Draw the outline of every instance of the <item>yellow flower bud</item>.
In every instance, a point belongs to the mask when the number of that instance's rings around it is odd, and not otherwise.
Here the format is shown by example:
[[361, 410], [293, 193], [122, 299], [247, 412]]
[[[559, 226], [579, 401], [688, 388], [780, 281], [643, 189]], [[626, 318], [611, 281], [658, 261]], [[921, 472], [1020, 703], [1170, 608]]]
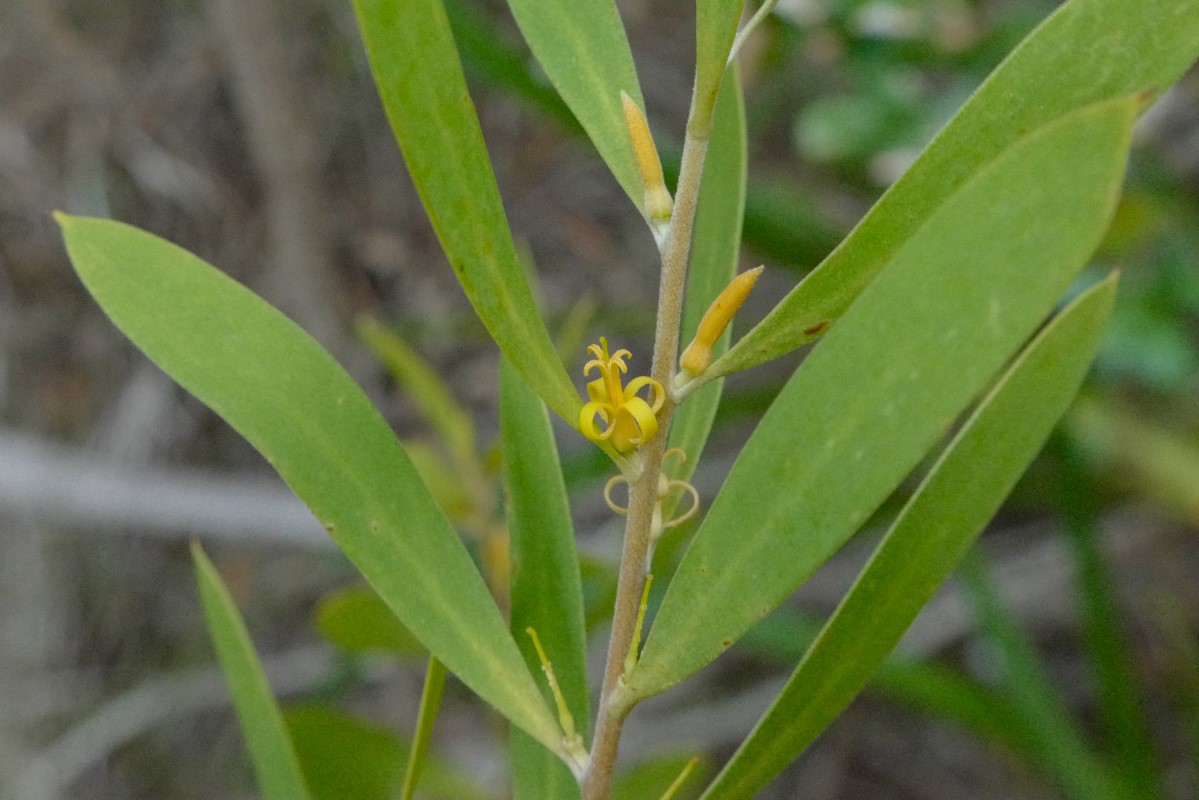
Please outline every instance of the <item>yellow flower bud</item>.
[[694, 339], [680, 357], [680, 367], [693, 376], [703, 373], [710, 365], [712, 348], [723, 333], [734, 315], [744, 302], [755, 284], [764, 267], [760, 266], [736, 276], [715, 299], [704, 314], [700, 322]]
[[644, 210], [651, 222], [660, 224], [669, 220], [673, 210], [673, 202], [665, 183], [660, 159], [652, 138], [645, 115], [637, 104], [629, 95], [622, 91], [621, 96], [628, 130], [640, 173], [645, 187]]

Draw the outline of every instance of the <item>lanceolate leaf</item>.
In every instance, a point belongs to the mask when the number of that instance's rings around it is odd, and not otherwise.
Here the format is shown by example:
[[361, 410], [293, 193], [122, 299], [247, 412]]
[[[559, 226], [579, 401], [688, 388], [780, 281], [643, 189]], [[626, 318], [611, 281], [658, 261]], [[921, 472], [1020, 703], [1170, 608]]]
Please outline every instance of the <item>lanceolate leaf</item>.
[[[723, 85], [715, 113], [713, 134], [704, 167], [683, 315], [681, 340], [684, 346], [693, 338], [703, 313], [735, 274], [739, 260], [746, 179], [746, 141], [744, 108], [738, 76], [734, 68]], [[681, 448], [688, 456], [685, 462], [670, 461], [669, 468], [671, 477], [685, 480], [690, 476], [707, 440], [721, 395], [722, 380], [718, 379], [709, 383], [687, 399], [674, 415], [668, 446]], [[713, 357], [717, 357], [727, 348], [732, 326], [713, 348]]]
[[903, 177], [884, 196], [836, 250], [712, 368], [714, 374], [729, 374], [777, 357], [813, 339], [835, 322], [913, 233], [965, 182], [1019, 138], [1067, 112], [1100, 101], [1145, 90], [1165, 90], [1199, 57], [1199, 0], [1070, 0], [1032, 33], [995, 71]]
[[629, 686], [638, 697], [660, 691], [709, 662], [793, 591], [866, 520], [1051, 309], [1099, 242], [1118, 193], [1137, 99], [1127, 98], [1081, 109], [1021, 140], [970, 181], [913, 236], [786, 385], [744, 449], [672, 580]]
[[992, 647], [994, 660], [1002, 677], [1001, 684], [994, 689], [1025, 722], [1028, 742], [1039, 752], [1044, 766], [1060, 783], [1066, 797], [1076, 800], [1127, 800], [1144, 797], [1160, 797], [1155, 793], [1145, 796], [1123, 780], [1113, 769], [1110, 761], [1095, 754], [1039, 659], [1032, 645], [1022, 634], [1013, 618], [1006, 612], [990, 579], [983, 559], [975, 552], [964, 558], [959, 570], [959, 578], [976, 616], [985, 639]]
[[618, 773], [613, 780], [610, 800], [656, 800], [664, 796], [664, 790], [675, 781], [695, 755], [700, 755], [701, 759], [679, 791], [671, 800], [690, 800], [698, 795], [698, 789], [711, 775], [713, 768], [710, 758], [701, 753], [683, 751], [675, 754], [656, 754]]
[[[918, 711], [923, 715], [937, 718], [955, 725], [977, 737], [1000, 743], [1012, 752], [1035, 764], [1040, 759], [1035, 747], [1029, 742], [1027, 727], [1017, 713], [987, 686], [973, 680], [951, 667], [895, 654], [883, 663], [871, 679], [869, 690]], [[758, 654], [791, 663], [797, 663], [802, 659], [822, 627], [817, 619], [779, 609], [743, 637], [740, 644]]]
[[425, 679], [410, 753], [400, 794], [400, 800], [412, 800], [428, 759], [432, 733], [440, 708], [447, 676], [445, 666], [434, 656], [430, 656], [427, 663]]
[[198, 544], [192, 544], [192, 554], [207, 625], [222, 667], [251, 757], [260, 790], [266, 800], [301, 800], [310, 796], [288, 731], [237, 608], [215, 569]]
[[512, 240], [489, 159], [465, 81], [441, 0], [355, 0], [354, 5], [380, 95], [412, 178], [450, 262], [474, 308], [496, 342], [538, 394], [571, 425], [576, 425], [581, 402], [557, 356], [538, 312]]
[[642, 106], [641, 92], [630, 49], [614, 0], [507, 0], [512, 12], [532, 52], [619, 182], [638, 208], [642, 207], [644, 188], [635, 162], [619, 94], [623, 91]]
[[1076, 392], [1096, 348], [1112, 306], [1116, 282], [1113, 277], [1081, 297], [1048, 326], [1011, 367], [944, 452], [876, 550], [852, 588], [809, 650], [776, 701], [704, 795], [704, 800], [734, 800], [751, 797], [807, 747], [867, 683], [927, 601], [960, 560], [1039, 449]]
[[[511, 626], [526, 641], [525, 629], [534, 626], [552, 661], [560, 685], [582, 731], [589, 716], [581, 578], [567, 496], [553, 434], [544, 406], [505, 360], [501, 370], [501, 425], [510, 545], [511, 595]], [[531, 667], [540, 675], [540, 663], [532, 645], [520, 648]]]
[[1118, 597], [1111, 591], [1113, 580], [1100, 547], [1100, 519], [1102, 496], [1081, 453], [1062, 435], [1051, 444], [1057, 476], [1057, 503], [1063, 526], [1071, 541], [1084, 637], [1097, 688], [1101, 719], [1106, 737], [1104, 747], [1123, 775], [1131, 793], [1144, 798], [1160, 796], [1154, 747], [1135, 671], [1137, 662], [1124, 631]]
[[349, 653], [383, 652], [404, 658], [423, 657], [426, 651], [415, 638], [398, 620], [392, 611], [375, 592], [364, 586], [353, 586], [336, 591], [323, 598], [315, 613], [314, 627], [328, 642]]
[[529, 59], [524, 44], [501, 35], [493, 21], [475, 0], [445, 0], [445, 7], [467, 76], [485, 86], [499, 88], [526, 103], [546, 117], [555, 121], [573, 136], [584, 136], [585, 132], [559, 94], [544, 78]]
[[364, 316], [357, 321], [355, 327], [360, 339], [387, 368], [389, 372], [454, 456], [459, 466], [473, 465], [477, 461], [473, 420], [467, 412], [454, 398], [447, 385], [431, 366], [399, 337], [378, 321]]
[[[511, 628], [532, 673], [542, 675], [539, 659], [526, 630], [533, 627], [547, 653], [580, 734], [586, 730], [589, 723], [585, 636], [581, 579], [567, 497], [553, 435], [544, 406], [505, 360], [501, 367], [501, 433], [503, 444], [511, 559]], [[579, 795], [577, 781], [556, 755], [517, 731], [512, 742], [515, 797], [519, 800], [562, 800]], [[542, 691], [548, 703], [554, 703], [546, 686]]]
[[[284, 715], [315, 800], [395, 800], [410, 753], [410, 745], [385, 728], [325, 705], [307, 705], [288, 709]], [[422, 774], [421, 789], [423, 795], [440, 800], [497, 800], [494, 794], [475, 784], [462, 773], [463, 767], [444, 763], [431, 756]]]
[[698, 109], [711, 109], [717, 95], [745, 4], [745, 0], [696, 0], [696, 40], [697, 48], [695, 94], [695, 101]]
[[394, 435], [363, 393], [341, 367], [297, 326], [244, 287], [191, 254], [159, 238], [117, 222], [59, 215], [72, 262], [89, 291], [117, 326], [161, 368], [221, 416], [259, 450], [312, 511], [404, 625], [463, 682], [540, 741], [556, 746], [556, 727], [495, 604], [457, 534], [435, 504]]

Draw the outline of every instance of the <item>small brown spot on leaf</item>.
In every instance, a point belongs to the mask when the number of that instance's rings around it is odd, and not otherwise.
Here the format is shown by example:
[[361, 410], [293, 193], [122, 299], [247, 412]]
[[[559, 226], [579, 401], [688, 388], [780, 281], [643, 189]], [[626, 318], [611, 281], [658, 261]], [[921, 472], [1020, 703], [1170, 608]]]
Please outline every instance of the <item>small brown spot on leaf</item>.
[[733, 641], [729, 639], [725, 639], [722, 643], [723, 647], [727, 648], [731, 646], [732, 642]]
[[379, 533], [381, 527], [380, 523], [376, 520], [372, 520], [370, 524], [370, 528], [372, 533]]
[[815, 335], [821, 333], [828, 327], [829, 323], [828, 321], [822, 321], [817, 324], [804, 329], [803, 332], [806, 335]]

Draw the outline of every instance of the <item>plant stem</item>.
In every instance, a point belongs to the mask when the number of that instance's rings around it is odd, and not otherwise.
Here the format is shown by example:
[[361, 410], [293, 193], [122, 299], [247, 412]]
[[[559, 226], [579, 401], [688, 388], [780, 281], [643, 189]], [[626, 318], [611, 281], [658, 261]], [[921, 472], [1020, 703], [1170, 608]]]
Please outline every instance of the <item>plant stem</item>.
[[[581, 781], [583, 800], [608, 800], [623, 721], [632, 706], [617, 693], [635, 627], [646, 570], [646, 559], [664, 452], [675, 403], [668, 390], [666, 402], [659, 413], [659, 434], [640, 448], [645, 462], [640, 477], [632, 484], [611, 634], [596, 727], [588, 766]], [[656, 333], [651, 377], [668, 388], [676, 369], [685, 281], [699, 191], [710, 131], [711, 111], [696, 113], [697, 104], [693, 96], [691, 119], [688, 123], [670, 229], [663, 247]]]
[[754, 14], [747, 24], [737, 33], [727, 59], [727, 64], [732, 64], [745, 41], [778, 4], [778, 0], [765, 0]]
[[433, 725], [438, 713], [447, 677], [447, 669], [435, 656], [430, 656], [427, 667], [426, 676], [419, 709], [416, 729], [400, 795], [401, 800], [411, 800], [414, 794], [426, 761]]

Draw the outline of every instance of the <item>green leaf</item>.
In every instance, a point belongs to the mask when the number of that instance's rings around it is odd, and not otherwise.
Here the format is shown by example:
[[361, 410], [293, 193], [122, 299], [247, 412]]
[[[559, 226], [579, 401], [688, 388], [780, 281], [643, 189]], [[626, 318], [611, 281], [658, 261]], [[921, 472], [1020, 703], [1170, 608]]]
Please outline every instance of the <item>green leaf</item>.
[[[657, 800], [683, 771], [695, 753], [678, 753], [649, 758], [634, 765], [616, 775], [612, 787], [610, 800]], [[699, 796], [698, 787], [702, 787], [711, 774], [713, 768], [710, 759], [700, 753], [701, 759], [673, 800], [685, 800]]]
[[567, 766], [556, 756], [521, 731], [513, 729], [511, 733], [509, 756], [512, 773], [513, 800], [578, 800], [580, 793], [579, 785]]
[[731, 49], [745, 5], [745, 0], [696, 0], [696, 41], [697, 47], [695, 91], [694, 101], [699, 112], [706, 116], [704, 109], [710, 110], [717, 97]]
[[342, 650], [354, 653], [385, 652], [404, 657], [422, 656], [426, 651], [409, 630], [402, 625], [391, 610], [376, 593], [366, 587], [350, 587], [330, 593], [320, 603], [316, 612], [315, 627], [326, 640]]
[[[744, 241], [762, 257], [781, 265], [797, 265], [808, 271], [838, 244], [844, 233], [843, 227], [819, 202], [819, 198], [805, 194], [786, 181], [761, 181], [747, 186], [744, 226]], [[468, 0], [447, 0], [446, 8], [468, 75], [484, 85], [496, 88], [562, 126], [564, 132], [581, 138], [585, 133], [557, 93], [532, 74], [523, 49], [512, 48], [497, 32], [486, 17], [471, 9]], [[677, 181], [680, 153], [664, 141], [658, 143], [668, 185]]]
[[506, 512], [510, 541], [511, 597], [511, 625], [528, 665], [540, 675], [540, 662], [524, 630], [534, 627], [550, 658], [573, 715], [582, 728], [589, 717], [582, 587], [569, 506], [554, 437], [544, 405], [505, 360], [501, 368], [501, 434], [503, 445], [506, 492]]
[[725, 374], [755, 366], [809, 342], [836, 321], [910, 237], [963, 184], [1017, 140], [1058, 117], [1093, 103], [1149, 89], [1160, 91], [1172, 84], [1199, 56], [1199, 0], [1074, 0], [1064, 4], [1004, 61], [902, 177], [886, 193], [841, 245], [764, 319], [711, 368], [710, 374]]
[[511, 720], [551, 747], [557, 742], [556, 727], [488, 591], [460, 539], [428, 493], [395, 436], [361, 390], [335, 361], [295, 324], [238, 283], [191, 254], [159, 238], [118, 222], [59, 215], [69, 254], [84, 284], [118, 328], [174, 379], [221, 416], [259, 450], [309, 508], [405, 626], [462, 681]]
[[430, 365], [401, 339], [376, 320], [364, 316], [357, 320], [355, 327], [360, 339], [384, 365], [395, 380], [405, 391], [420, 412], [448, 447], [459, 465], [477, 465], [474, 425], [470, 416], [455, 399], [446, 384]]
[[1162, 424], [1144, 413], [1108, 396], [1089, 396], [1085, 394], [1067, 416], [1066, 428], [1088, 455], [1129, 483], [1136, 491], [1192, 524], [1199, 522], [1199, 445], [1185, 433]]
[[412, 178], [443, 247], [472, 305], [496, 342], [538, 394], [571, 425], [576, 427], [581, 401], [556, 354], [533, 299], [508, 226], [493, 173], [441, 0], [355, 0], [354, 5], [379, 93]]
[[287, 709], [285, 718], [315, 800], [340, 800], [351, 797], [361, 800], [393, 800], [398, 790], [409, 748], [387, 731], [365, 723], [326, 706], [314, 705]]
[[1052, 682], [1039, 662], [1032, 647], [1003, 608], [981, 557], [972, 554], [965, 559], [959, 572], [959, 578], [980, 620], [982, 629], [993, 648], [1004, 681], [996, 690], [1025, 722], [1030, 743], [1036, 748], [1045, 769], [1052, 774], [1068, 796], [1076, 800], [1128, 800], [1136, 795], [1118, 784], [1108, 764], [1091, 751]]
[[571, 111], [554, 88], [547, 83], [542, 75], [532, 73], [536, 66], [529, 58], [524, 43], [517, 40], [511, 41], [498, 30], [493, 20], [479, 8], [476, 0], [445, 0], [445, 7], [466, 73], [472, 82], [504, 91], [527, 104], [544, 116], [555, 121], [572, 135], [582, 138], [585, 133]]
[[[284, 715], [308, 782], [315, 800], [395, 800], [410, 753], [409, 745], [387, 730], [326, 705], [306, 705], [288, 709]], [[431, 758], [423, 772], [421, 790], [423, 795], [441, 800], [494, 800], [494, 796], [460, 774], [447, 763]]]
[[1024, 351], [948, 446], [889, 531], [779, 696], [706, 793], [705, 800], [750, 798], [804, 750], [863, 688], [922, 608], [968, 550], [1044, 442], [1073, 397], [1093, 356], [1114, 300], [1114, 277], [1085, 294], [1051, 323]]
[[790, 379], [743, 450], [669, 587], [629, 686], [636, 697], [661, 691], [709, 662], [784, 599], [856, 531], [1048, 313], [1098, 244], [1118, 193], [1135, 109], [1135, 97], [1084, 108], [1020, 141], [970, 181], [917, 232]]
[[584, 350], [585, 342], [589, 331], [596, 318], [599, 306], [589, 295], [585, 295], [575, 302], [561, 321], [555, 333], [556, 348], [565, 363], [573, 363]]
[[467, 467], [443, 455], [443, 449], [418, 440], [408, 439], [400, 442], [423, 482], [438, 506], [452, 522], [467, 528], [473, 520], [478, 518], [479, 501], [484, 498], [490, 499], [492, 489], [483, 471], [483, 466], [476, 462]]
[[309, 795], [292, 742], [241, 617], [226, 587], [198, 543], [193, 542], [191, 550], [207, 626], [224, 673], [250, 754], [259, 787], [266, 800], [298, 800]]
[[637, 168], [626, 126], [620, 94], [623, 90], [641, 107], [643, 100], [630, 48], [614, 0], [508, 0], [508, 4], [529, 47], [549, 78], [577, 119], [622, 187], [639, 209], [643, 204], [644, 186]]
[[[589, 725], [582, 585], [568, 502], [554, 439], [544, 405], [504, 359], [501, 368], [501, 435], [503, 444], [511, 568], [511, 628], [530, 670], [541, 675], [540, 661], [526, 630], [533, 627], [543, 644], [578, 730], [584, 733]], [[512, 744], [515, 794], [518, 800], [554, 800], [578, 796], [578, 783], [558, 757], [519, 732], [514, 732]], [[552, 703], [548, 687], [543, 687], [543, 696]]]
[[[683, 343], [693, 340], [700, 318], [735, 274], [739, 260], [746, 180], [746, 136], [743, 99], [736, 68], [723, 84], [715, 112], [713, 134], [705, 162], [696, 217], [695, 230], [681, 329]], [[682, 449], [688, 457], [684, 463], [671, 459], [667, 472], [672, 479], [688, 480], [707, 440], [721, 395], [723, 381], [717, 378], [687, 398], [674, 415], [669, 436], [669, 447]], [[713, 356], [717, 357], [727, 348], [732, 326], [713, 347]]]
[[1083, 637], [1096, 685], [1100, 717], [1106, 740], [1105, 752], [1110, 753], [1123, 774], [1131, 797], [1159, 798], [1158, 775], [1153, 743], [1139, 691], [1134, 657], [1122, 629], [1122, 617], [1112, 576], [1106, 566], [1100, 546], [1101, 494], [1083, 455], [1063, 436], [1056, 436], [1051, 445], [1055, 465], [1059, 513], [1063, 528], [1071, 543]]
[[1035, 762], [1038, 754], [1028, 741], [1026, 727], [1010, 707], [987, 687], [948, 667], [933, 663], [898, 657], [884, 663], [872, 680], [871, 689], [882, 695], [903, 703], [923, 716], [938, 718], [959, 726], [967, 732], [1002, 745], [1011, 753], [1018, 754], [1030, 762]]
[[[997, 742], [1034, 762], [1038, 753], [1028, 743], [1026, 726], [1003, 700], [994, 696], [990, 689], [945, 666], [894, 654], [882, 664], [871, 680], [868, 690], [903, 704], [922, 714], [946, 720], [977, 736]], [[744, 636], [739, 644], [763, 655], [791, 663], [801, 661], [822, 626], [814, 619], [789, 611], [777, 610]]]

